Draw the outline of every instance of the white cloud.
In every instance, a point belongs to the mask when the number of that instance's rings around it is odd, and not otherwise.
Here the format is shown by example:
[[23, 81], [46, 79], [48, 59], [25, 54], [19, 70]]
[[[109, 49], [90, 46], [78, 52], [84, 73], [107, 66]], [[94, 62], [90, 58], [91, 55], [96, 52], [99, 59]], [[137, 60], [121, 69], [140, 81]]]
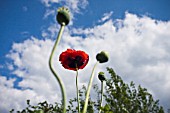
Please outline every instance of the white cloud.
[[1, 79], [0, 80], [1, 80], [0, 85], [0, 86], [4, 86], [3, 85], [7, 87], [8, 88], [12, 88], [13, 86], [13, 82], [16, 80], [14, 79], [7, 80], [6, 77], [0, 76]]
[[47, 9], [44, 15], [44, 19], [46, 19], [48, 16], [53, 15], [56, 13], [55, 10], [53, 10]]
[[102, 18], [98, 21], [100, 22], [104, 22], [108, 20], [109, 20], [113, 13], [113, 11], [112, 11], [108, 13], [104, 13]]
[[53, 24], [51, 25], [46, 29], [45, 28], [42, 32], [42, 37], [48, 38], [52, 39], [50, 38], [56, 38], [57, 34], [58, 30], [59, 32], [60, 25]]
[[53, 3], [58, 3], [62, 1], [60, 0], [41, 0], [41, 1], [46, 7], [50, 7], [52, 3], [55, 4]]
[[[108, 63], [98, 65], [98, 68], [96, 72], [100, 71], [104, 71], [106, 66], [113, 67], [118, 74], [122, 76], [122, 77], [126, 82], [133, 81], [137, 84], [140, 84], [145, 87], [150, 91], [151, 91], [156, 99], [160, 99], [160, 103], [164, 105], [167, 109], [170, 105], [170, 103], [166, 100], [170, 100], [170, 93], [168, 89], [170, 89], [170, 76], [169, 78], [170, 70], [169, 72], [170, 64], [170, 51], [169, 53], [170, 45], [170, 31], [169, 33], [170, 26], [170, 22], [157, 21], [148, 17], [140, 17], [140, 18], [133, 14], [126, 13], [126, 16], [124, 20], [119, 20], [115, 21], [109, 20], [105, 22], [101, 25], [94, 26], [93, 28], [77, 29], [71, 28], [69, 32], [67, 27], [55, 54], [54, 63], [55, 68], [61, 77], [64, 83], [67, 90], [68, 99], [69, 98], [75, 97], [75, 72], [67, 70], [63, 68], [58, 60], [58, 57], [60, 53], [68, 48], [80, 49], [83, 50], [89, 54], [90, 58], [88, 65], [84, 69], [79, 71], [79, 80], [81, 84], [87, 84], [91, 73], [92, 67], [95, 62], [95, 55], [102, 50], [108, 50], [110, 54], [110, 59]], [[14, 61], [12, 62], [17, 68], [12, 72], [24, 79], [18, 85], [26, 90], [18, 90], [1, 84], [0, 86], [4, 89], [6, 96], [11, 98], [11, 102], [15, 100], [15, 104], [12, 106], [10, 102], [4, 99], [1, 99], [4, 104], [0, 106], [8, 109], [12, 107], [21, 108], [26, 99], [34, 97], [39, 98], [33, 102], [37, 102], [42, 99], [45, 99], [51, 102], [61, 99], [59, 87], [51, 73], [48, 66], [48, 59], [54, 42], [51, 39], [39, 40], [33, 36], [32, 39], [27, 40], [22, 43], [14, 43], [11, 52], [7, 56]], [[55, 27], [51, 27], [51, 32], [56, 32]], [[16, 101], [19, 92], [20, 101]], [[12, 81], [6, 80], [2, 83], [8, 82], [11, 84]], [[94, 82], [98, 83], [97, 77], [96, 75]], [[30, 93], [27, 96], [27, 91]], [[83, 35], [85, 38], [80, 37]], [[74, 36], [70, 35], [74, 33]], [[16, 94], [13, 96], [10, 94]], [[28, 88], [33, 90], [26, 89]], [[16, 92], [18, 93], [11, 93]]]
[[16, 109], [20, 110], [24, 107], [22, 106], [26, 106], [26, 101], [24, 102], [23, 100], [31, 99], [34, 104], [38, 101], [42, 101], [44, 99], [41, 95], [37, 95], [33, 90], [21, 90], [13, 88], [14, 86], [14, 81], [15, 83], [16, 79], [11, 79], [7, 80], [6, 77], [2, 76], [0, 76], [0, 98], [1, 102], [0, 107], [0, 111], [4, 113], [8, 113], [12, 108], [16, 108]]
[[41, 1], [47, 8], [47, 9], [44, 15], [44, 18], [46, 18], [51, 15], [54, 15], [56, 11], [57, 10], [55, 5], [58, 4], [56, 5], [61, 5], [68, 8], [70, 10], [71, 16], [73, 19], [74, 17], [74, 13], [81, 13], [80, 10], [81, 9], [86, 9], [84, 8], [88, 5], [88, 1], [86, 0], [64, 0], [66, 1], [58, 0], [41, 0]]
[[88, 2], [87, 0], [64, 0], [66, 1], [58, 0], [41, 0], [41, 1], [46, 7], [50, 7], [55, 4], [58, 3], [56, 4], [64, 3], [61, 5], [67, 5], [65, 6], [70, 7], [68, 8], [74, 11], [74, 12], [78, 12], [80, 8], [85, 8], [87, 6]]
[[73, 11], [77, 13], [79, 12], [82, 7], [82, 9], [85, 8], [87, 6], [88, 2], [87, 0], [67, 0], [66, 5], [67, 6], [69, 7], [71, 11]]

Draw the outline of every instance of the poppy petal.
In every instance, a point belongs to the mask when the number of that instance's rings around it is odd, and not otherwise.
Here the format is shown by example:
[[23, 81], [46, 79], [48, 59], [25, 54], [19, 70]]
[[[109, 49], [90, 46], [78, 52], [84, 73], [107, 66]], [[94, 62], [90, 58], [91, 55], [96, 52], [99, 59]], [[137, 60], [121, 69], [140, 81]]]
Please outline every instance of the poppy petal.
[[88, 54], [87, 54], [83, 51], [79, 50], [77, 51], [73, 49], [67, 49], [67, 50], [61, 53], [59, 59], [59, 60], [64, 68], [67, 69], [76, 71], [78, 67], [78, 69], [83, 69], [87, 64], [89, 60], [89, 58]]

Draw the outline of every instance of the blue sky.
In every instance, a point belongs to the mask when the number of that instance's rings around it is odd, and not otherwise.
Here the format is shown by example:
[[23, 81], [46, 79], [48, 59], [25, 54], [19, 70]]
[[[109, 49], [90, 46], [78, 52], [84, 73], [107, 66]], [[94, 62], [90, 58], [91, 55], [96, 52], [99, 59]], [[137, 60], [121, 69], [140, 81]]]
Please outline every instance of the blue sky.
[[[0, 10], [1, 14], [0, 22], [1, 24], [0, 28], [1, 34], [0, 33], [1, 39], [2, 40], [0, 40], [3, 51], [1, 51], [0, 56], [1, 58], [5, 56], [5, 55], [10, 49], [13, 42], [20, 42], [28, 38], [29, 35], [33, 35], [37, 36], [41, 38], [41, 30], [44, 26], [44, 28], [49, 25], [54, 17], [50, 16], [49, 18], [45, 19], [43, 19], [46, 8], [41, 2], [40, 4], [40, 0], [32, 1], [31, 2], [27, 0], [17, 0], [13, 1], [8, 0], [1, 2]], [[99, 18], [101, 18], [104, 13], [112, 11], [115, 13], [112, 16], [113, 19], [124, 18], [125, 15], [124, 15], [126, 11], [136, 14], [140, 16], [145, 15], [147, 15], [152, 18], [159, 20], [168, 21], [170, 18], [170, 13], [168, 13], [169, 9], [170, 1], [166, 0], [156, 0], [158, 1], [152, 0], [142, 0], [144, 1], [136, 0], [131, 0], [127, 1], [121, 0], [108, 0], [107, 2], [103, 1], [97, 2], [99, 1], [91, 0], [84, 10], [83, 8], [81, 12], [82, 13], [75, 14], [74, 26], [77, 27], [85, 27], [94, 26]], [[53, 8], [55, 7], [62, 6], [62, 3], [58, 4], [54, 4]]]
[[[2, 102], [0, 106], [0, 111], [7, 112], [7, 108], [12, 108], [21, 109], [26, 105], [24, 103], [27, 98], [37, 98], [32, 102], [36, 103], [45, 99], [53, 103], [55, 98], [56, 100], [60, 100], [60, 93], [56, 97], [56, 92], [50, 90], [55, 89], [55, 82], [51, 76], [47, 76], [43, 73], [51, 74], [48, 68], [48, 64], [47, 63], [49, 54], [58, 32], [59, 26], [55, 19], [56, 11], [58, 7], [67, 6], [70, 10], [72, 17], [72, 19], [68, 27], [66, 27], [65, 32], [58, 51], [59, 53], [70, 47], [76, 49], [82, 49], [88, 52], [91, 57], [89, 64], [85, 70], [90, 73], [90, 69], [93, 65], [95, 59], [93, 58], [97, 52], [103, 49], [107, 49], [111, 55], [111, 60], [109, 64], [99, 67], [99, 69], [104, 70], [106, 66], [112, 67], [128, 82], [132, 80], [137, 84], [141, 84], [152, 92], [153, 92], [155, 98], [160, 99], [160, 103], [166, 108], [164, 109], [170, 108], [170, 104], [166, 99], [170, 99], [168, 95], [169, 93], [164, 90], [169, 88], [170, 77], [167, 77], [170, 73], [168, 69], [170, 66], [170, 52], [168, 51], [170, 48], [170, 36], [169, 32], [170, 24], [170, 1], [166, 0], [109, 0], [105, 1], [91, 0], [70, 0], [66, 1], [58, 0], [14, 0], [16, 1], [6, 0], [0, 3], [0, 12], [1, 16], [0, 21], [0, 44], [1, 48], [0, 57], [0, 73], [1, 81], [0, 88], [1, 86], [0, 97], [6, 94], [6, 98], [11, 98], [8, 103], [7, 100], [0, 98]], [[42, 92], [41, 87], [36, 86], [37, 79], [39, 84], [52, 80], [52, 84], [48, 83], [44, 86], [50, 91]], [[64, 74], [74, 74], [73, 72], [65, 71], [59, 64], [59, 73]], [[80, 84], [87, 84], [88, 77], [80, 78]], [[74, 87], [68, 91], [68, 97], [70, 98], [76, 96], [74, 94], [70, 94], [74, 89]], [[69, 79], [64, 79], [65, 84], [70, 84]], [[158, 93], [155, 91], [162, 90], [164, 94]], [[42, 74], [41, 81], [37, 78]], [[21, 101], [16, 102], [20, 95]], [[104, 44], [103, 48], [97, 44]], [[85, 72], [81, 70], [80, 74], [84, 74]], [[49, 95], [55, 95], [49, 99]], [[94, 44], [93, 48], [90, 44]], [[149, 76], [153, 76], [149, 80]], [[9, 103], [14, 103], [13, 106]], [[48, 69], [43, 70], [44, 67]], [[14, 91], [14, 95], [10, 95], [13, 93]], [[66, 85], [67, 88], [70, 87]]]

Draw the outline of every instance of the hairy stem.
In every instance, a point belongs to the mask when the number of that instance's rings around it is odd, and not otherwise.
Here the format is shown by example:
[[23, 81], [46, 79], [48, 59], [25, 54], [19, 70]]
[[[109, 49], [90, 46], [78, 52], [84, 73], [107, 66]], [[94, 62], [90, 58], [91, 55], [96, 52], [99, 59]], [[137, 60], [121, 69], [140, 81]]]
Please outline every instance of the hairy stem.
[[88, 86], [88, 88], [86, 94], [85, 105], [84, 103], [83, 112], [81, 113], [86, 113], [87, 109], [88, 103], [89, 98], [90, 90], [91, 89], [94, 76], [94, 72], [96, 67], [98, 63], [97, 61], [93, 68], [90, 79]]
[[53, 47], [50, 57], [49, 62], [49, 66], [51, 71], [58, 82], [61, 90], [62, 95], [62, 99], [63, 113], [66, 113], [66, 94], [64, 89], [64, 85], [62, 81], [57, 74], [54, 69], [52, 64], [52, 60], [54, 55], [54, 53], [58, 45], [62, 35], [65, 25], [64, 22], [62, 26], [61, 24], [61, 27], [56, 41]]
[[[104, 88], [103, 81], [101, 81], [101, 99], [100, 104], [100, 108], [102, 107], [103, 95], [103, 90]], [[101, 108], [99, 111], [98, 113], [101, 113]]]
[[79, 95], [78, 82], [78, 68], [76, 71], [76, 85], [77, 97], [77, 101], [78, 109], [78, 113], [80, 113], [80, 104]]

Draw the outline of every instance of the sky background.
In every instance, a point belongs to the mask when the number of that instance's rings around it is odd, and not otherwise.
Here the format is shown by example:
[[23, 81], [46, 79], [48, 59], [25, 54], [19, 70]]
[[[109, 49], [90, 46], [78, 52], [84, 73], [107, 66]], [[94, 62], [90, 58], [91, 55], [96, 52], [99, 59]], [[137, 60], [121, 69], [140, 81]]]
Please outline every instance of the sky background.
[[[55, 67], [66, 87], [68, 99], [76, 97], [75, 86], [75, 72], [63, 68], [58, 60], [59, 54], [69, 48], [78, 50], [82, 50], [89, 54], [90, 59], [88, 64], [84, 69], [79, 71], [79, 88], [83, 85], [87, 85], [92, 68], [96, 61], [95, 58], [96, 54], [102, 50], [107, 50], [110, 54], [110, 59], [108, 63], [98, 65], [96, 72], [103, 71], [107, 73], [105, 67], [110, 67], [114, 69], [118, 75], [122, 77], [124, 81], [128, 83], [133, 80], [136, 85], [141, 85], [146, 88], [153, 94], [154, 98], [160, 100], [160, 105], [162, 105], [166, 111], [170, 106], [170, 50], [170, 6], [170, 0], [107, 0], [107, 2], [103, 0], [100, 1], [96, 0], [15, 0], [5, 0], [0, 2], [0, 48], [0, 102], [0, 113], [7, 113], [11, 109], [22, 110], [26, 105], [26, 100], [30, 98], [32, 105], [45, 100], [51, 103], [62, 100], [59, 87], [49, 69], [48, 64], [49, 56], [60, 27], [55, 18], [58, 7], [65, 6], [69, 8], [71, 13], [72, 18], [70, 24], [65, 29], [60, 43], [55, 55], [54, 62]], [[96, 76], [94, 80], [94, 83], [100, 84]], [[109, 77], [108, 73], [105, 75]]]

